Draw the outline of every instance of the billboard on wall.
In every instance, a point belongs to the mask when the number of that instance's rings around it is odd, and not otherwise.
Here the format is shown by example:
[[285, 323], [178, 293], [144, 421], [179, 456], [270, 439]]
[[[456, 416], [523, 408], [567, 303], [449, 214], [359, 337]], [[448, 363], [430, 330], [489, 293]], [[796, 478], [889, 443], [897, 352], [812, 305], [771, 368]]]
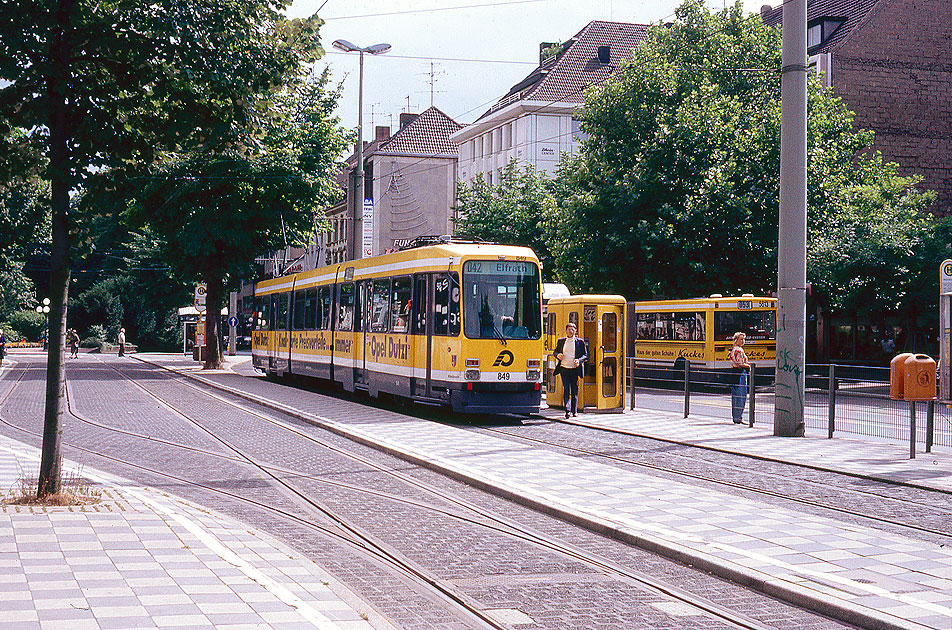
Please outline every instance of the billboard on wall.
[[362, 257], [369, 257], [373, 255], [374, 230], [374, 222], [373, 211], [374, 207], [372, 199], [364, 199], [363, 205], [362, 224]]

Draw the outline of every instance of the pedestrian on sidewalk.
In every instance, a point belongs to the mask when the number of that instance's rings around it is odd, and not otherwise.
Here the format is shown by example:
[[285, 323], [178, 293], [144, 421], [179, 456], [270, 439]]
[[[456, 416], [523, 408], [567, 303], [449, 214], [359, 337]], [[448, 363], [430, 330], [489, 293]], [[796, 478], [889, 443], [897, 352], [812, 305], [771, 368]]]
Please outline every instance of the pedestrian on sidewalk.
[[78, 358], [78, 351], [80, 340], [77, 331], [74, 329], [70, 329], [68, 333], [68, 341], [70, 349], [70, 358]]
[[2, 329], [0, 329], [0, 365], [5, 357], [5, 348], [6, 340]]
[[125, 349], [126, 337], [124, 328], [120, 328], [118, 337], [118, 341], [119, 347], [118, 356], [121, 357], [125, 355]]
[[729, 356], [735, 379], [731, 387], [732, 391], [732, 414], [733, 424], [743, 424], [743, 415], [747, 394], [748, 375], [750, 371], [750, 366], [748, 358], [744, 350], [746, 335], [742, 332], [736, 332], [733, 336], [733, 345]]
[[578, 380], [580, 376], [584, 376], [584, 364], [588, 357], [585, 341], [576, 337], [577, 330], [575, 324], [568, 323], [566, 327], [566, 336], [558, 339], [555, 349], [553, 353], [558, 362], [554, 373], [561, 376], [563, 387], [563, 400], [566, 420], [570, 414], [577, 417], [577, 409], [579, 390]]

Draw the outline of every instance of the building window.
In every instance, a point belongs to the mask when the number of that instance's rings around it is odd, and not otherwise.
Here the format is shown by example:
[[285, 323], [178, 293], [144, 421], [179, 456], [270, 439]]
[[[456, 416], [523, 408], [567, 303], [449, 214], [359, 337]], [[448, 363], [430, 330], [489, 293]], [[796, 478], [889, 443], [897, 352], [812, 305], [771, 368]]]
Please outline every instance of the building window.
[[808, 23], [807, 38], [807, 44], [808, 50], [818, 47], [829, 41], [832, 36], [836, 31], [847, 19], [841, 18], [824, 17]]

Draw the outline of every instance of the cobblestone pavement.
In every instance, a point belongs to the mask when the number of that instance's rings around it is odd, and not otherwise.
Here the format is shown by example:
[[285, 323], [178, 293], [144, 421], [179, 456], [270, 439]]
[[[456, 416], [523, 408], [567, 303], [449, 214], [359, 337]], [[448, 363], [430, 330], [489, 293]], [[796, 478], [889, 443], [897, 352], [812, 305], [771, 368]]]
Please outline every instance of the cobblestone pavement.
[[[180, 378], [133, 361], [88, 356], [70, 365], [70, 400], [76, 414], [153, 438], [145, 440], [76, 421], [65, 422], [64, 441], [102, 448], [113, 457], [168, 471], [184, 479], [204, 481], [210, 486], [266, 502], [317, 522], [319, 517], [279, 491], [173, 412], [119, 377], [113, 366], [180, 408], [195, 412], [211, 430], [225, 432], [255, 456], [307, 476], [285, 474], [300, 488], [488, 611], [518, 628], [718, 628], [726, 625], [624, 577], [596, 569], [584, 562], [505, 534], [497, 523], [469, 512], [457, 503], [322, 448], [239, 411], [214, 404], [214, 400], [183, 385]], [[446, 491], [514, 523], [627, 568], [651, 576], [757, 620], [766, 627], [820, 629], [843, 627], [839, 624], [638, 549], [480, 491], [435, 472], [406, 463], [287, 417], [286, 422], [305, 428], [333, 446], [347, 448], [440, 491]], [[307, 528], [244, 502], [66, 446], [64, 450], [71, 457], [189, 499], [282, 538], [356, 592], [382, 616], [405, 628], [447, 628], [468, 627], [373, 559]], [[395, 426], [407, 423], [423, 431], [453, 429], [389, 411], [257, 379], [241, 378], [248, 387], [281, 396], [356, 426], [373, 420]], [[0, 413], [37, 427], [43, 409], [32, 401], [37, 395], [26, 376]], [[36, 441], [21, 433], [17, 439]]]
[[[387, 421], [379, 412], [342, 420], [336, 412], [336, 399], [323, 399], [319, 407], [298, 390], [275, 388], [269, 383], [230, 374], [208, 375], [219, 383], [263, 393], [303, 416], [454, 474], [596, 527], [724, 574], [867, 626], [949, 628], [952, 621], [952, 557], [948, 543], [849, 522], [835, 516], [806, 513], [797, 506], [770, 505], [764, 501], [637, 472], [448, 426], [405, 418]], [[678, 424], [673, 417], [658, 414], [629, 413], [602, 417], [616, 429], [642, 433], [649, 429], [663, 438], [712, 445], [721, 450], [748, 449], [761, 457], [777, 457], [843, 471], [868, 479], [878, 477], [939, 488], [948, 483], [949, 457], [940, 451], [911, 462], [902, 458], [896, 445], [840, 440], [778, 440], [764, 433], [698, 418]]]

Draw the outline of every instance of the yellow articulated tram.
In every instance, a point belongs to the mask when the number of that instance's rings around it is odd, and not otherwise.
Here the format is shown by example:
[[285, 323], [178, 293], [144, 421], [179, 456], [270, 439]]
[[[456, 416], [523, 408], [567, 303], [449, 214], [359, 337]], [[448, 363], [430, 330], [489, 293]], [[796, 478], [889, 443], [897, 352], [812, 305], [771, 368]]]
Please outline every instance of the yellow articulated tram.
[[537, 257], [529, 248], [448, 241], [259, 282], [255, 292], [257, 320], [252, 342], [253, 365], [260, 371], [275, 375], [296, 374], [338, 382], [346, 391], [365, 390], [374, 398], [383, 393], [423, 402], [446, 405], [459, 412], [533, 414], [540, 410], [543, 349], [540, 270]]
[[629, 302], [628, 307], [628, 356], [635, 359], [636, 369], [641, 376], [664, 378], [659, 371], [651, 368], [673, 369], [675, 373], [683, 372], [685, 361], [690, 361], [692, 368], [700, 368], [693, 378], [700, 381], [725, 382], [723, 378], [730, 367], [729, 352], [733, 344], [733, 334], [738, 331], [746, 333], [745, 350], [756, 373], [765, 379], [772, 377], [776, 356], [776, 320], [777, 298], [758, 297], [748, 294], [738, 297], [728, 297], [715, 294], [705, 298]]

